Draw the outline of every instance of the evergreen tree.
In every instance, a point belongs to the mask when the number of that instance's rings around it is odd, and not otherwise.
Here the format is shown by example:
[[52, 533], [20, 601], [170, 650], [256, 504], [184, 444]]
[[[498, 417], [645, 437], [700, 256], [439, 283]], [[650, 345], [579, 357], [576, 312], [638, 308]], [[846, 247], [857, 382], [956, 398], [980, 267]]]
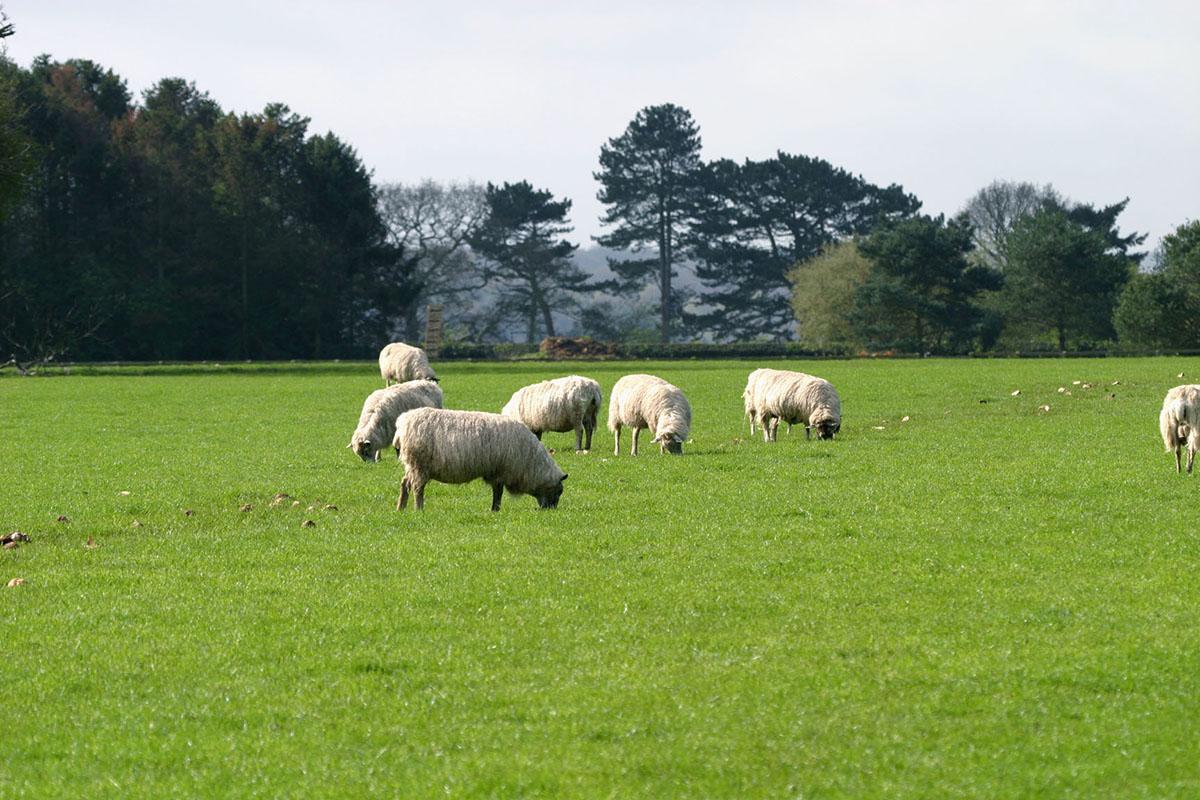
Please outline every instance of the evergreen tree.
[[573, 294], [593, 290], [584, 273], [572, 264], [571, 255], [577, 246], [559, 237], [573, 230], [566, 220], [571, 204], [569, 199], [555, 200], [551, 192], [535, 189], [526, 181], [498, 186], [489, 183], [485, 190], [487, 215], [470, 238], [471, 247], [487, 261], [487, 275], [500, 283], [501, 301], [508, 310], [526, 321], [527, 342], [538, 341], [539, 320], [546, 335], [555, 336], [553, 311], [569, 303]]
[[864, 234], [883, 223], [913, 215], [921, 203], [898, 186], [878, 187], [821, 159], [781, 152], [767, 161], [746, 161], [741, 165], [725, 160], [709, 163], [703, 173], [704, 197], [692, 233], [692, 249], [697, 260], [696, 273], [706, 290], [700, 299], [709, 310], [697, 318], [701, 328], [720, 339], [790, 338], [793, 319], [789, 305], [788, 271], [796, 264], [815, 257], [824, 246], [847, 237]]
[[874, 265], [867, 280], [856, 292], [853, 324], [861, 341], [922, 351], [964, 351], [981, 337], [984, 314], [975, 302], [981, 292], [999, 287], [1002, 279], [997, 271], [968, 261], [972, 248], [972, 229], [963, 215], [947, 222], [941, 215], [937, 217], [919, 216], [888, 225], [863, 240], [859, 249]]
[[671, 341], [675, 321], [681, 311], [671, 289], [689, 220], [694, 213], [699, 191], [701, 141], [698, 128], [687, 110], [672, 104], [644, 107], [630, 123], [623, 134], [601, 146], [600, 171], [593, 174], [602, 185], [597, 198], [608, 207], [600, 221], [613, 229], [595, 240], [604, 246], [641, 253], [645, 247], [654, 247], [654, 255], [610, 262], [623, 290], [635, 290], [657, 277], [659, 289], [660, 334], [663, 342]]
[[52, 62], [43, 56], [28, 71], [0, 63], [25, 113], [11, 123], [29, 145], [33, 166], [22, 180], [22, 195], [0, 222], [0, 346], [21, 364], [67, 355], [77, 359], [260, 358], [363, 356], [375, 353], [416, 291], [411, 280], [412, 258], [387, 242], [370, 175], [353, 150], [333, 135], [308, 136], [306, 120], [277, 105], [256, 114], [224, 114], [216, 103], [184, 80], [159, 81], [136, 105], [118, 76], [88, 61]]
[[1009, 263], [1002, 298], [1008, 325], [1036, 336], [1052, 330], [1060, 351], [1083, 337], [1106, 339], [1113, 335], [1112, 318], [1118, 295], [1133, 273], [1133, 259], [1122, 255], [1104, 231], [1079, 224], [1057, 207], [1048, 206], [1018, 221], [1008, 236]]
[[1159, 267], [1152, 273], [1135, 275], [1123, 291], [1114, 316], [1114, 322], [1120, 341], [1125, 344], [1147, 347], [1172, 347], [1193, 349], [1200, 345], [1200, 220], [1181, 225], [1163, 239]]

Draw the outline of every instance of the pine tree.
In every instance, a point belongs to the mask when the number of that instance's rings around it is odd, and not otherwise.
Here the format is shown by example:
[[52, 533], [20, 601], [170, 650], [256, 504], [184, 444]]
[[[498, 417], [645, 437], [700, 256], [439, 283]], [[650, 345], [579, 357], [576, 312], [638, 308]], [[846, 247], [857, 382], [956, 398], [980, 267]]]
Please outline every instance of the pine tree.
[[597, 196], [608, 207], [600, 221], [613, 229], [595, 240], [603, 246], [641, 253], [647, 246], [655, 248], [654, 256], [610, 261], [624, 290], [634, 290], [657, 278], [660, 295], [660, 334], [663, 342], [671, 341], [674, 319], [681, 313], [671, 288], [689, 220], [693, 214], [698, 196], [701, 142], [698, 129], [689, 111], [670, 103], [641, 109], [622, 134], [601, 146], [600, 171], [593, 174], [602, 186]]
[[527, 181], [497, 185], [489, 183], [485, 190], [487, 215], [470, 239], [471, 247], [486, 260], [486, 277], [500, 282], [501, 303], [512, 313], [525, 320], [528, 343], [537, 342], [539, 323], [547, 336], [555, 335], [553, 310], [570, 304], [572, 294], [593, 290], [583, 272], [573, 265], [571, 257], [577, 246], [559, 237], [573, 230], [566, 220], [571, 204], [569, 199], [555, 200], [551, 191], [534, 189]]
[[898, 186], [879, 187], [822, 159], [779, 152], [773, 160], [736, 162], [724, 160], [709, 164], [704, 171], [704, 200], [692, 231], [692, 250], [696, 258], [696, 274], [706, 288], [701, 300], [710, 310], [698, 319], [703, 329], [722, 339], [790, 338], [793, 320], [789, 304], [788, 271], [798, 263], [814, 258], [828, 244], [868, 232], [881, 224], [913, 215], [921, 203]]

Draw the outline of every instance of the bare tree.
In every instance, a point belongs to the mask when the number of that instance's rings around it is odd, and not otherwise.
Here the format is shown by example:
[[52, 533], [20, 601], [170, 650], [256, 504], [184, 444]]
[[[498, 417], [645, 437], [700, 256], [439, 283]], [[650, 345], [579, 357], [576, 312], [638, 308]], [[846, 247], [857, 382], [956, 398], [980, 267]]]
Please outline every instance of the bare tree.
[[986, 265], [1003, 271], [1008, 264], [1007, 238], [1014, 225], [1018, 220], [1035, 212], [1048, 202], [1063, 203], [1061, 195], [1049, 184], [1040, 187], [1032, 183], [996, 180], [976, 193], [966, 204], [964, 209], [974, 229], [974, 240], [982, 260]]
[[84, 341], [93, 338], [110, 316], [98, 305], [89, 307], [73, 303], [52, 309], [35, 306], [11, 291], [0, 296], [0, 307], [6, 320], [0, 327], [0, 345], [11, 351], [9, 361], [0, 362], [0, 369], [12, 366], [22, 375], [36, 374], [37, 368], [58, 360]]
[[15, 33], [14, 25], [9, 20], [1, 5], [0, 7], [0, 40], [11, 36]]
[[[467, 294], [478, 292], [486, 283], [483, 271], [474, 258], [467, 241], [487, 213], [483, 187], [473, 183], [444, 185], [428, 179], [418, 184], [385, 184], [380, 191], [380, 210], [389, 229], [391, 241], [416, 259], [412, 277], [419, 291], [404, 316], [404, 334], [410, 342], [420, 338], [421, 311], [426, 302], [451, 303]], [[474, 302], [459, 304], [459, 311], [467, 311]], [[448, 320], [456, 320], [459, 314], [453, 310], [446, 315]]]

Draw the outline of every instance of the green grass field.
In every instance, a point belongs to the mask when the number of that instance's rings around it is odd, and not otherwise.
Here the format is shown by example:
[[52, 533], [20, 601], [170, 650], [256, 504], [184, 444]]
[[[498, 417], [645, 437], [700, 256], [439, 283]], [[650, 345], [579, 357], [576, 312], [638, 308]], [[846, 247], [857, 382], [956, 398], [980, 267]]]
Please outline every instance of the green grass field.
[[[612, 456], [612, 436], [602, 430], [590, 455], [570, 452], [574, 434], [546, 435], [569, 479], [558, 511], [539, 512], [533, 499], [508, 497], [493, 515], [487, 485], [430, 485], [424, 514], [394, 512], [401, 470], [393, 457], [365, 465], [345, 449], [364, 395], [381, 384], [373, 364], [126, 372], [0, 380], [0, 535], [19, 528], [33, 541], [0, 554], [0, 797], [987, 797], [1200, 797], [1200, 542], [1195, 513], [1200, 477], [1178, 477], [1157, 435], [1157, 414], [1167, 388], [1200, 375], [1200, 358], [1083, 360], [774, 362], [829, 377], [844, 399], [843, 431], [835, 442], [805, 441], [801, 429], [767, 446], [743, 425], [740, 393], [752, 362], [438, 364], [448, 407], [498, 410], [515, 387], [575, 370], [610, 386], [625, 372], [653, 371], [682, 387], [694, 405], [693, 439], [681, 459], [659, 455], [643, 433], [641, 457]], [[303, 502], [269, 507], [277, 491]]]

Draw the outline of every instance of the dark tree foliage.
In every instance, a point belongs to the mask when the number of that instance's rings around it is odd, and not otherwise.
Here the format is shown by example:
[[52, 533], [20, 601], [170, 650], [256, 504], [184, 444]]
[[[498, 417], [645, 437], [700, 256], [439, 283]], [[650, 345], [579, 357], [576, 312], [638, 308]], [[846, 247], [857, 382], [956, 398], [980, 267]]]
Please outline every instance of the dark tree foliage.
[[539, 341], [539, 323], [546, 336], [555, 336], [553, 311], [571, 305], [573, 295], [593, 289], [584, 273], [572, 264], [571, 256], [577, 246], [559, 237], [573, 230], [566, 220], [571, 204], [569, 199], [555, 200], [550, 191], [534, 189], [527, 181], [498, 186], [488, 183], [485, 192], [487, 215], [469, 240], [472, 248], [487, 261], [486, 273], [489, 279], [498, 281], [502, 305], [511, 313], [526, 321], [527, 342]]
[[[0, 221], [20, 196], [22, 183], [31, 163], [30, 153], [31, 145], [20, 128], [21, 108], [17, 100], [18, 69], [6, 58], [4, 47], [0, 43]], [[0, 6], [0, 42], [15, 33], [14, 25], [9, 22], [4, 10]]]
[[1046, 209], [1063, 213], [1068, 220], [1086, 230], [1094, 232], [1101, 236], [1108, 252], [1140, 263], [1145, 253], [1131, 252], [1132, 248], [1140, 246], [1148, 236], [1137, 232], [1122, 235], [1118, 228], [1117, 219], [1129, 203], [1129, 197], [1113, 204], [1099, 208], [1087, 203], [1068, 203], [1052, 195], [1043, 205]]
[[1135, 261], [1124, 254], [1106, 233], [1112, 228], [1102, 223], [1095, 227], [1080, 224], [1062, 210], [1049, 206], [1018, 221], [1008, 236], [1008, 266], [1002, 300], [1009, 326], [1038, 335], [1051, 330], [1060, 350], [1085, 338], [1100, 340], [1111, 338], [1113, 313], [1119, 293], [1133, 274]]
[[882, 224], [914, 215], [921, 203], [898, 186], [878, 187], [822, 159], [779, 152], [774, 159], [737, 164], [727, 159], [711, 163], [703, 171], [703, 197], [691, 235], [692, 251], [696, 260], [696, 274], [706, 288], [700, 299], [709, 310], [697, 318], [698, 327], [720, 339], [790, 339], [793, 319], [789, 303], [788, 271], [798, 263], [815, 257], [826, 244], [871, 231]]
[[859, 244], [859, 249], [874, 265], [865, 283], [857, 289], [852, 320], [860, 341], [918, 351], [957, 352], [968, 349], [980, 339], [985, 316], [975, 301], [980, 293], [1000, 287], [1002, 278], [994, 269], [971, 263], [967, 257], [973, 247], [971, 226], [963, 215], [948, 221], [941, 217], [917, 216], [884, 226]]
[[1166, 347], [1194, 349], [1200, 347], [1200, 220], [1182, 224], [1163, 239], [1161, 261], [1156, 272], [1135, 275], [1122, 293], [1115, 313], [1114, 322], [1120, 341], [1130, 345], [1161, 348]]
[[24, 182], [33, 165], [32, 145], [23, 128], [23, 110], [19, 102], [20, 71], [0, 53], [0, 220], [4, 219], [22, 193]]
[[1183, 286], [1173, 282], [1163, 273], [1136, 274], [1122, 292], [1114, 314], [1114, 324], [1119, 339], [1123, 344], [1141, 347], [1166, 348], [1194, 348], [1200, 346], [1200, 331], [1197, 324], [1197, 308]]
[[680, 306], [672, 294], [672, 280], [681, 257], [688, 220], [694, 215], [699, 193], [700, 154], [701, 144], [698, 128], [687, 110], [672, 104], [644, 107], [630, 123], [623, 134], [601, 146], [600, 169], [593, 177], [602, 184], [597, 198], [608, 207], [600, 221], [613, 229], [595, 240], [603, 246], [640, 253], [649, 246], [654, 252], [643, 257], [609, 262], [624, 291], [635, 290], [657, 278], [660, 297], [659, 309], [661, 341], [670, 342]]
[[177, 78], [160, 81], [135, 104], [121, 78], [89, 61], [52, 62], [43, 56], [27, 70], [14, 69], [23, 114], [20, 133], [32, 144], [33, 166], [23, 184], [23, 196], [0, 226], [0, 343], [30, 362], [67, 354], [77, 359], [277, 358], [369, 355], [391, 333], [413, 288], [407, 279], [407, 261], [397, 247], [387, 245], [371, 178], [353, 150], [332, 134], [309, 136], [308, 120], [274, 104], [259, 114], [231, 115], [191, 84]]

